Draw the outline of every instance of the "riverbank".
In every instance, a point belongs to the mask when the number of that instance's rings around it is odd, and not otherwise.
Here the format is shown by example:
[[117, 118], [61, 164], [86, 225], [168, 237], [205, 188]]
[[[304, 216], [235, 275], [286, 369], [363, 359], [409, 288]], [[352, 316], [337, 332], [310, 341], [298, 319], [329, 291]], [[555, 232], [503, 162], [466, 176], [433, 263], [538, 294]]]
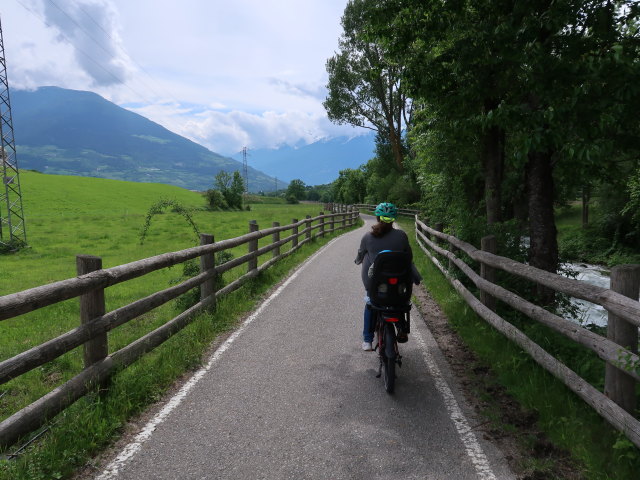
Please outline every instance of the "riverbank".
[[[477, 316], [430, 261], [420, 254], [414, 239], [412, 223], [400, 222], [409, 235], [414, 251], [414, 261], [425, 279], [424, 283], [433, 298], [448, 318], [448, 326], [473, 354], [473, 360], [459, 348], [452, 349], [448, 357], [453, 363], [460, 362], [471, 377], [463, 382], [479, 401], [477, 408], [487, 420], [477, 427], [493, 437], [503, 436], [516, 439], [510, 445], [525, 453], [513, 457], [519, 471], [525, 472], [522, 479], [555, 478], [599, 480], [635, 479], [640, 468], [640, 451], [624, 435], [619, 433], [561, 382], [541, 367], [517, 346]], [[604, 377], [604, 364], [594, 352], [563, 337], [547, 327], [515, 314], [503, 312], [510, 322], [553, 356], [559, 359], [593, 386], [601, 390]]]
[[556, 225], [558, 233], [558, 243], [561, 260], [564, 262], [581, 263], [611, 267], [623, 264], [640, 264], [640, 245], [635, 248], [625, 245], [619, 239], [606, 237], [601, 226], [601, 218], [596, 204], [590, 208], [590, 222], [588, 226], [582, 228], [581, 206], [578, 202], [565, 207], [558, 209], [556, 213]]

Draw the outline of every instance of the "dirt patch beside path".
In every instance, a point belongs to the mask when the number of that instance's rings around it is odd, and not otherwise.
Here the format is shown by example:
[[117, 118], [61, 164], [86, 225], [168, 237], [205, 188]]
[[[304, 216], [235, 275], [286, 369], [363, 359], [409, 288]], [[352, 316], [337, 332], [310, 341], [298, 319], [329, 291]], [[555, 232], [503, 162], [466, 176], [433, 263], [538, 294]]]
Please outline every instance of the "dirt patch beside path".
[[485, 421], [474, 430], [482, 433], [483, 437], [495, 444], [500, 448], [514, 473], [522, 480], [562, 479], [579, 480], [585, 478], [580, 469], [566, 452], [554, 446], [538, 428], [536, 424], [537, 417], [535, 413], [526, 411], [508, 394], [505, 388], [499, 385], [493, 372], [487, 365], [482, 364], [451, 327], [445, 315], [426, 289], [421, 285], [414, 289], [414, 294], [418, 301], [416, 305], [447, 361], [451, 370], [457, 377], [467, 402]]

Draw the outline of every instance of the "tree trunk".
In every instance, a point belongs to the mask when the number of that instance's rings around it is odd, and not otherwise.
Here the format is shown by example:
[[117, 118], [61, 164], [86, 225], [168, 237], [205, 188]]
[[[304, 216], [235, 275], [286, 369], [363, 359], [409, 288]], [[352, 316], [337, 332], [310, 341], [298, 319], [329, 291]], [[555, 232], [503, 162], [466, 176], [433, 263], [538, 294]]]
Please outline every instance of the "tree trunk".
[[[553, 273], [557, 272], [558, 259], [557, 233], [554, 214], [554, 186], [552, 173], [551, 152], [530, 152], [526, 168], [529, 211], [530, 241], [530, 256], [529, 261], [530, 265]], [[537, 292], [543, 304], [548, 304], [554, 301], [554, 291], [538, 285]]]
[[589, 206], [591, 193], [590, 190], [590, 185], [584, 185], [582, 189], [582, 228], [586, 228], [589, 223]]
[[[502, 221], [501, 206], [502, 208], [502, 197], [501, 193], [504, 163], [504, 130], [494, 126], [488, 129], [484, 135], [483, 161], [484, 169], [484, 192], [486, 208], [487, 224], [490, 225]], [[492, 103], [487, 102], [485, 107], [489, 110], [492, 109]]]
[[403, 155], [400, 135], [392, 125], [388, 131], [389, 135], [389, 139], [396, 164], [400, 172], [404, 171], [403, 164]]

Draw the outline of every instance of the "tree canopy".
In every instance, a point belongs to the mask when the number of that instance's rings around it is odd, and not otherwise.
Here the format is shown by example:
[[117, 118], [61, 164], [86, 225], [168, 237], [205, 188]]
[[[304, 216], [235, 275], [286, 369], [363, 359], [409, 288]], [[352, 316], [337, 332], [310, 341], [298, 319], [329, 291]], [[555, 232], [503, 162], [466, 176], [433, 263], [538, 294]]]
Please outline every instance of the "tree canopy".
[[373, 130], [387, 137], [392, 147], [396, 168], [403, 170], [403, 158], [402, 133], [411, 109], [411, 102], [407, 97], [402, 87], [402, 67], [388, 61], [381, 43], [370, 41], [360, 32], [370, 1], [366, 0], [353, 0], [348, 3], [342, 18], [343, 34], [339, 42], [340, 51], [328, 60], [326, 66], [330, 78], [327, 85], [328, 93], [324, 105], [330, 119], [339, 124], [348, 124]]
[[[341, 199], [357, 197], [362, 189], [351, 180], [363, 175], [366, 195], [371, 184], [377, 185], [379, 197], [389, 196], [397, 184], [418, 184], [422, 206], [428, 216], [472, 237], [512, 226], [531, 238], [529, 263], [554, 272], [559, 262], [554, 209], [584, 192], [585, 203], [593, 190], [606, 194], [600, 200], [618, 240], [640, 244], [637, 209], [637, 173], [640, 166], [640, 81], [640, 5], [632, 0], [459, 0], [448, 2], [432, 0], [351, 0], [345, 10], [339, 53], [328, 61], [329, 93], [325, 104], [331, 120], [363, 126], [373, 125], [383, 137], [394, 128], [401, 141], [386, 135], [398, 168], [397, 151], [402, 152], [402, 175], [391, 185], [381, 182], [380, 168], [361, 167], [361, 173], [342, 172], [334, 187]], [[389, 114], [386, 107], [391, 104], [402, 107]], [[381, 141], [377, 159], [385, 158]], [[408, 192], [402, 196], [407, 200], [413, 196]], [[403, 117], [410, 108], [413, 115]]]

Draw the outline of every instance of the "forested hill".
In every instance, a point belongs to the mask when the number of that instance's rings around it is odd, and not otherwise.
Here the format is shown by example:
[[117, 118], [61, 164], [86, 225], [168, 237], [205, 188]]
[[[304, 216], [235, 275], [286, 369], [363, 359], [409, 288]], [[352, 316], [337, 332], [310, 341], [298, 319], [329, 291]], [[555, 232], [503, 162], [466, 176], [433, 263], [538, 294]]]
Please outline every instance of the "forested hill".
[[[45, 173], [64, 174], [169, 184], [196, 190], [211, 188], [216, 174], [222, 170], [230, 172], [243, 169], [240, 162], [217, 154], [196, 143], [174, 133], [144, 117], [120, 107], [91, 92], [70, 90], [54, 87], [42, 87], [34, 91], [13, 91], [11, 98], [19, 166], [25, 169], [33, 169]], [[274, 190], [274, 179], [260, 171], [249, 168], [249, 186], [251, 191]]]

